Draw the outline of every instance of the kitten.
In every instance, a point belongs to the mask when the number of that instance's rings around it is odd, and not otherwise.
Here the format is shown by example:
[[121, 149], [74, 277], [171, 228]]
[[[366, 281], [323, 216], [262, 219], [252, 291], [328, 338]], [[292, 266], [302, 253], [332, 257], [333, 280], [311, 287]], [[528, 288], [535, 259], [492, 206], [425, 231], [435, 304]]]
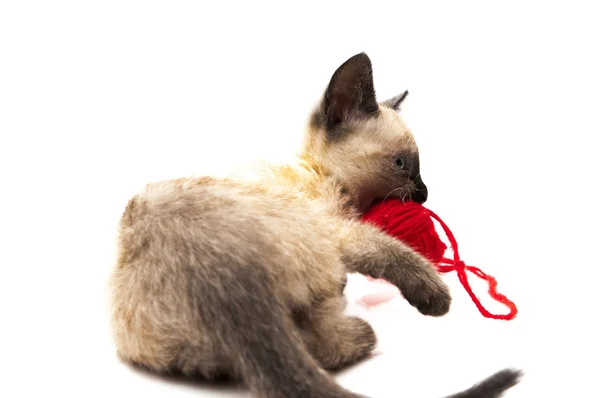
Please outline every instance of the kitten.
[[[376, 228], [360, 221], [360, 215], [375, 202], [388, 196], [425, 203], [428, 192], [419, 172], [419, 155], [415, 140], [397, 112], [407, 93], [380, 103], [376, 100], [370, 59], [363, 52], [347, 60], [335, 71], [320, 103], [310, 118], [303, 154], [297, 165], [267, 168], [260, 179], [243, 183], [234, 179], [188, 178], [152, 183], [129, 201], [121, 220], [118, 245], [119, 257], [112, 276], [113, 324], [118, 354], [123, 360], [161, 373], [174, 371], [211, 378], [227, 375], [241, 379], [257, 397], [360, 397], [338, 385], [325, 370], [338, 369], [368, 357], [376, 344], [376, 335], [365, 320], [344, 315], [346, 273], [356, 272], [376, 278], [385, 278], [399, 288], [406, 300], [423, 314], [438, 317], [448, 313], [451, 299], [448, 289], [432, 265], [416, 252]], [[504, 370], [454, 397], [497, 397], [518, 382], [520, 371]]]

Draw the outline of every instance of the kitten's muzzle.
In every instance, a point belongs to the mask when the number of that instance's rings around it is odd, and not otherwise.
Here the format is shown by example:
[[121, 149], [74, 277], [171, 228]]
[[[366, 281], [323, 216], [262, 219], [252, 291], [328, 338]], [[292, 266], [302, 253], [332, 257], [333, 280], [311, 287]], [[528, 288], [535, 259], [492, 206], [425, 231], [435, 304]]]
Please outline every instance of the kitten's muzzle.
[[414, 202], [421, 204], [425, 203], [428, 197], [428, 191], [426, 186], [423, 182], [419, 174], [415, 179], [414, 177], [415, 190], [411, 193], [411, 197]]

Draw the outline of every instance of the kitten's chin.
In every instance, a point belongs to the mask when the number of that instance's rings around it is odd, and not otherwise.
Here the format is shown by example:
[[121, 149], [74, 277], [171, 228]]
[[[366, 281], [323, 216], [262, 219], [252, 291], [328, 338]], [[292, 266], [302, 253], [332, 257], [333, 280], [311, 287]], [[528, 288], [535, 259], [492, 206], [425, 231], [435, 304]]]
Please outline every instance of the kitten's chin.
[[371, 207], [375, 206], [382, 202], [383, 202], [383, 198], [377, 198], [373, 200], [370, 206]]
[[389, 199], [399, 200], [399, 198], [393, 196], [389, 196], [386, 198], [375, 198], [370, 201], [364, 210], [361, 207], [361, 212], [364, 213], [369, 209], [383, 202], [384, 200]]
[[378, 205], [386, 199], [399, 199], [395, 195], [391, 195], [388, 193], [380, 192], [378, 193], [374, 192], [367, 195], [359, 195], [358, 201], [356, 201], [359, 212], [363, 214], [367, 211], [374, 206]]
[[359, 201], [358, 206], [360, 213], [364, 214], [366, 212], [371, 208], [378, 203], [379, 203], [383, 200], [382, 199], [370, 197], [366, 198], [364, 198]]

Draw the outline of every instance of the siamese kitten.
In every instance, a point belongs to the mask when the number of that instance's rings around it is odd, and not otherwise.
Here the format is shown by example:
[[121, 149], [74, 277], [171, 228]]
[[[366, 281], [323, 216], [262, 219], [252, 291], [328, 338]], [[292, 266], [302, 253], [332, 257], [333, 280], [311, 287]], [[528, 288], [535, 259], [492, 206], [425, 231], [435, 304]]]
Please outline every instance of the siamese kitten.
[[[210, 378], [226, 375], [243, 380], [254, 396], [267, 398], [318, 397], [360, 397], [337, 384], [325, 370], [339, 369], [369, 356], [376, 344], [375, 332], [366, 321], [344, 314], [346, 274], [350, 271], [388, 280], [398, 287], [408, 302], [424, 315], [441, 316], [448, 313], [451, 301], [449, 290], [428, 260], [378, 229], [359, 220], [361, 214], [375, 202], [389, 196], [424, 203], [428, 192], [420, 174], [418, 149], [414, 137], [397, 112], [407, 93], [378, 104], [374, 90], [371, 61], [364, 52], [350, 58], [335, 71], [322, 99], [309, 119], [304, 150], [298, 165], [268, 168], [260, 180], [244, 183], [232, 179], [190, 178], [152, 183], [128, 202], [121, 220], [118, 244], [119, 256], [112, 278], [113, 324], [118, 354], [124, 361], [158, 372], [178, 372]], [[454, 397], [497, 397], [517, 383], [521, 372], [506, 369]]]

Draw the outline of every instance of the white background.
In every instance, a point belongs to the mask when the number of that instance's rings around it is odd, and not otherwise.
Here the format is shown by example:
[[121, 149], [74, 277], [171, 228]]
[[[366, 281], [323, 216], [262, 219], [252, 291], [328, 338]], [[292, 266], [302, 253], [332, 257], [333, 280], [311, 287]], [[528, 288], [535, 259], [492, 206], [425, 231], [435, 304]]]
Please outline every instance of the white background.
[[[172, 177], [207, 174], [224, 175], [235, 165], [254, 159], [281, 160], [293, 152], [300, 140], [306, 116], [339, 64], [362, 50], [372, 58], [379, 100], [410, 89], [402, 114], [419, 140], [423, 177], [431, 192], [427, 205], [447, 222], [460, 243], [462, 258], [498, 278], [499, 290], [518, 304], [518, 318], [507, 323], [482, 318], [452, 273], [444, 276], [456, 297], [450, 314], [438, 320], [421, 316], [400, 299], [368, 314], [381, 338], [380, 354], [337, 377], [348, 388], [376, 397], [439, 397], [461, 389], [503, 367], [516, 366], [526, 370], [526, 378], [506, 396], [598, 396], [598, 252], [597, 161], [600, 99], [599, 14], [592, 2], [394, 2], [268, 4], [259, 2], [123, 1], [5, 1], [0, 4], [0, 237], [0, 354], [0, 397], [47, 396], [54, 393], [69, 397], [143, 396], [147, 397], [242, 396], [246, 393], [159, 380], [131, 370], [116, 359], [109, 331], [106, 282], [113, 263], [117, 222], [127, 200], [147, 182]], [[472, 283], [491, 311], [505, 311], [486, 299], [485, 285]], [[349, 291], [357, 292], [361, 284], [353, 280]]]

